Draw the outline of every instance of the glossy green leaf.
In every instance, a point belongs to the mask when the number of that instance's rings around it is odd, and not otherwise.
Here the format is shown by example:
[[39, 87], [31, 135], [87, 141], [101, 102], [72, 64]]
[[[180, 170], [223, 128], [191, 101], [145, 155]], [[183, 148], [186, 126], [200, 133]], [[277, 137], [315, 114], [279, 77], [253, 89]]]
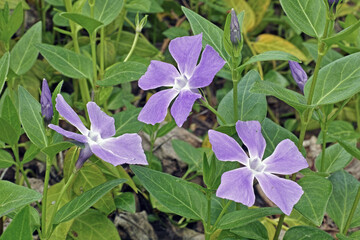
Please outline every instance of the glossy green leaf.
[[335, 240], [329, 234], [317, 228], [308, 226], [296, 226], [291, 228], [286, 232], [286, 233], [283, 239], [284, 240], [292, 240], [296, 239], [307, 240], [313, 240], [317, 239], [326, 240]]
[[192, 30], [194, 34], [198, 34], [202, 33], [202, 43], [204, 48], [207, 44], [213, 47], [219, 54], [222, 58], [228, 62], [230, 62], [230, 58], [228, 54], [226, 52], [224, 48], [222, 40], [223, 38], [223, 31], [218, 27], [206, 19], [189, 9], [182, 6], [182, 10], [190, 23]]
[[93, 76], [92, 67], [92, 63], [90, 58], [81, 55], [74, 52], [61, 47], [44, 44], [36, 44], [36, 46], [52, 67], [53, 67], [64, 75], [71, 78], [86, 78], [92, 80]]
[[134, 194], [130, 192], [125, 192], [120, 195], [115, 197], [115, 202], [116, 208], [124, 210], [128, 212], [135, 213], [136, 211], [136, 204]]
[[[251, 92], [250, 90], [254, 84], [260, 80], [260, 76], [255, 70], [249, 72], [242, 78], [238, 84], [238, 119], [235, 121], [234, 119], [233, 106], [233, 90], [226, 94], [219, 104], [218, 111], [221, 116], [227, 121], [227, 124], [234, 124], [239, 120], [244, 121], [255, 120], [262, 121], [266, 117], [267, 111], [267, 106], [266, 99], [265, 95]], [[224, 124], [220, 119], [218, 119], [219, 123]]]
[[31, 240], [33, 239], [32, 234], [32, 232], [30, 223], [30, 208], [29, 206], [25, 206], [15, 217], [8, 227], [6, 228], [5, 232], [1, 235], [0, 240], [13, 240], [11, 239]]
[[20, 39], [16, 44], [11, 51], [10, 66], [13, 71], [18, 75], [21, 75], [27, 72], [34, 64], [38, 56], [39, 51], [34, 44], [41, 43], [42, 37], [41, 22], [38, 22], [29, 29]]
[[137, 120], [137, 118], [141, 110], [140, 108], [135, 108], [133, 109], [129, 109], [118, 113], [114, 115], [113, 116], [115, 120], [116, 137], [123, 134], [126, 133], [138, 133], [142, 128], [144, 124], [144, 123]]
[[253, 222], [241, 227], [232, 229], [230, 231], [238, 235], [239, 236], [250, 239], [263, 240], [267, 240], [269, 239], [267, 230], [263, 224], [259, 221], [255, 221]]
[[297, 29], [302, 31], [308, 35], [318, 38], [322, 36], [325, 28], [325, 23], [327, 7], [322, 0], [280, 0], [281, 5], [287, 16], [288, 16], [292, 23]]
[[0, 217], [1, 217], [11, 212], [16, 209], [33, 202], [39, 200], [42, 196], [42, 195], [34, 190], [21, 186], [15, 184], [8, 181], [6, 181], [0, 180], [0, 187], [1, 191], [0, 198]]
[[279, 60], [286, 61], [292, 61], [301, 62], [298, 58], [288, 53], [280, 51], [268, 51], [257, 55], [256, 55], [252, 57], [247, 61], [243, 64], [240, 66], [244, 67], [248, 65], [256, 62], [267, 61]]
[[[324, 167], [323, 171], [327, 173], [332, 173], [339, 170], [344, 168], [345, 167], [350, 163], [352, 159], [352, 155], [345, 150], [339, 143], [329, 146], [331, 147], [326, 148], [324, 159]], [[321, 172], [322, 156], [323, 152], [321, 152], [316, 159], [315, 165], [317, 170]], [[351, 145], [355, 147], [354, 143]]]
[[180, 159], [189, 165], [189, 167], [193, 167], [198, 171], [202, 169], [201, 162], [202, 164], [202, 155], [200, 151], [188, 143], [184, 141], [176, 139], [173, 139], [172, 142], [173, 149]]
[[118, 185], [126, 181], [123, 179], [115, 179], [104, 183], [90, 190], [85, 192], [79, 196], [69, 202], [59, 209], [55, 216], [54, 221], [54, 225], [62, 222], [68, 221], [82, 214], [83, 213], [94, 204], [103, 196], [107, 193], [113, 188]]
[[67, 142], [58, 142], [60, 143], [55, 143], [42, 149], [41, 151], [49, 156], [50, 156], [50, 158], [54, 157], [56, 154], [69, 148], [75, 145], [73, 144], [75, 143]]
[[253, 85], [250, 91], [251, 92], [257, 93], [261, 93], [266, 95], [273, 96], [283, 101], [294, 108], [301, 113], [305, 111], [308, 107], [306, 104], [306, 100], [304, 96], [294, 91], [287, 89], [276, 84], [271, 82], [265, 81], [256, 81]]
[[247, 209], [235, 211], [224, 215], [221, 219], [219, 223], [219, 228], [222, 229], [230, 229], [243, 226], [255, 221], [259, 219], [260, 218], [267, 216], [272, 215], [282, 214], [282, 212], [279, 208], [267, 207], [263, 207], [265, 208], [261, 208]]
[[103, 23], [102, 23], [97, 20], [82, 14], [76, 13], [72, 13], [64, 12], [59, 15], [70, 20], [78, 24], [82, 27], [86, 29], [89, 34], [93, 34], [97, 29], [103, 25]]
[[89, 209], [84, 213], [80, 216], [75, 219], [70, 229], [70, 233], [76, 233], [75, 238], [73, 239], [82, 240], [120, 240], [120, 236], [117, 229], [113, 223], [113, 222], [108, 219], [106, 215], [105, 215], [100, 212], [93, 209]]
[[322, 177], [316, 176], [306, 176], [302, 178], [297, 182], [302, 188], [304, 193], [298, 203], [293, 207], [309, 220], [318, 226], [320, 226], [322, 223], [328, 202], [332, 192], [332, 185], [330, 181]]
[[194, 185], [179, 178], [160, 172], [143, 167], [133, 165], [131, 168], [144, 186], [150, 193], [157, 200], [168, 209], [173, 212], [184, 217], [196, 220], [200, 219], [204, 220], [206, 217], [207, 204], [205, 195], [197, 188]]
[[[358, 80], [360, 76], [360, 53], [356, 53], [342, 58], [329, 64], [322, 68], [319, 72], [318, 79], [315, 86], [313, 99], [312, 100], [312, 104], [317, 105], [322, 105], [336, 103], [349, 98], [354, 95], [360, 91], [360, 84], [358, 84]], [[308, 81], [304, 89], [306, 98], [307, 98], [310, 90], [311, 83], [313, 78], [311, 77]]]
[[[344, 228], [357, 193], [358, 189], [360, 185], [359, 181], [350, 174], [343, 170], [339, 170], [330, 176], [329, 179], [333, 185], [333, 192], [330, 198], [327, 209], [327, 213], [339, 228], [341, 233]], [[360, 205], [358, 205], [354, 214], [350, 227], [360, 226]]]
[[10, 56], [9, 52], [6, 52], [0, 59], [0, 92], [2, 92], [3, 87], [5, 83], [7, 76], [10, 64]]
[[100, 86], [111, 86], [120, 84], [137, 80], [145, 73], [147, 68], [144, 64], [136, 62], [132, 62], [131, 61], [127, 62], [120, 62], [113, 65], [109, 68], [106, 70], [105, 75], [103, 80], [95, 82]]
[[[123, 7], [124, 1], [122, 0], [103, 0], [99, 1], [95, 1], [94, 10], [94, 19], [95, 19], [104, 24], [104, 26], [108, 25], [109, 24], [116, 19], [120, 12]], [[83, 8], [83, 13], [88, 16], [90, 16], [90, 7], [88, 2], [87, 1]]]
[[47, 146], [47, 139], [43, 120], [41, 116], [41, 106], [39, 102], [35, 100], [31, 94], [23, 87], [19, 86], [19, 108], [20, 120], [24, 129], [24, 130], [31, 141], [33, 143], [38, 147], [42, 149], [42, 148]]
[[14, 163], [15, 165], [15, 162], [13, 158], [10, 153], [2, 149], [0, 149], [0, 169], [3, 168], [7, 168], [13, 165]]

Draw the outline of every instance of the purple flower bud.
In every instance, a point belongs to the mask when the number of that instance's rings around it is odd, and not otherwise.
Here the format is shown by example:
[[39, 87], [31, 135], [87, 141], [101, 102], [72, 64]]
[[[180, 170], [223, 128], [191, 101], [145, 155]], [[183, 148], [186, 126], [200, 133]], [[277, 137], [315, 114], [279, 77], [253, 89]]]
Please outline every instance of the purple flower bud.
[[230, 32], [230, 39], [233, 44], [237, 46], [241, 39], [241, 32], [238, 19], [236, 15], [236, 13], [233, 8], [231, 11], [231, 15]]
[[330, 7], [330, 9], [333, 4], [334, 4], [334, 8], [336, 8], [336, 7], [339, 2], [339, 0], [328, 0], [328, 2]]
[[308, 79], [308, 77], [306, 73], [302, 68], [299, 63], [293, 61], [289, 61], [289, 65], [291, 70], [292, 75], [299, 88], [300, 88], [302, 92], [304, 91], [304, 87]]
[[75, 165], [76, 169], [78, 170], [82, 167], [86, 160], [92, 156], [93, 155], [93, 151], [92, 153], [90, 146], [87, 144], [85, 144], [85, 148], [80, 150], [79, 158], [78, 159]]
[[53, 116], [53, 112], [52, 97], [48, 84], [46, 79], [44, 77], [43, 81], [42, 86], [41, 100], [40, 98], [41, 108], [41, 112], [43, 117], [46, 124], [46, 125], [50, 123]]

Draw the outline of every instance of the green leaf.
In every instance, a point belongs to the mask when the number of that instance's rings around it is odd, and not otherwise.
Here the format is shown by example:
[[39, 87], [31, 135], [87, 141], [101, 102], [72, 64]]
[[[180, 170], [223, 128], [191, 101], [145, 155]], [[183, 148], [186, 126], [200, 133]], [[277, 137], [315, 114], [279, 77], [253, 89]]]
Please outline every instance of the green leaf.
[[230, 229], [243, 226], [255, 221], [259, 219], [260, 218], [267, 216], [272, 215], [282, 214], [282, 212], [279, 208], [265, 207], [263, 208], [247, 209], [235, 211], [224, 215], [221, 219], [218, 227], [221, 229]]
[[[360, 75], [360, 53], [356, 53], [342, 58], [329, 64], [322, 68], [319, 72], [318, 79], [315, 86], [314, 91], [314, 95], [312, 100], [312, 104], [317, 105], [333, 104], [349, 98], [354, 95], [360, 91], [360, 84], [358, 84], [358, 80]], [[306, 98], [309, 98], [308, 94], [309, 94], [311, 84], [313, 77], [311, 77], [306, 84], [305, 89], [304, 89]]]
[[250, 91], [251, 92], [257, 93], [261, 93], [267, 95], [274, 96], [279, 99], [283, 101], [294, 108], [301, 113], [305, 111], [310, 106], [306, 105], [306, 100], [304, 96], [294, 91], [287, 89], [276, 84], [271, 82], [265, 81], [256, 81], [253, 85]]
[[298, 181], [298, 183], [303, 189], [304, 193], [298, 203], [294, 207], [295, 209], [308, 219], [318, 226], [320, 226], [322, 223], [327, 205], [332, 192], [332, 185], [330, 181], [322, 177], [316, 176], [305, 176]]
[[120, 62], [113, 65], [109, 68], [106, 70], [105, 74], [104, 79], [96, 82], [99, 86], [111, 86], [120, 84], [137, 80], [146, 72], [147, 68], [145, 65], [137, 62], [133, 62], [129, 61], [130, 62]]
[[30, 208], [29, 206], [25, 206], [16, 216], [10, 224], [6, 229], [4, 233], [1, 235], [0, 240], [10, 240], [12, 239], [31, 240], [33, 239], [32, 235], [30, 216]]
[[[255, 70], [249, 72], [242, 78], [238, 84], [238, 119], [234, 122], [233, 101], [233, 90], [226, 94], [219, 104], [218, 111], [221, 116], [227, 121], [227, 124], [234, 124], [239, 120], [243, 121], [254, 120], [262, 121], [266, 117], [267, 111], [267, 106], [266, 97], [262, 94], [254, 93], [250, 92], [251, 87], [253, 86], [255, 82], [260, 81], [260, 76]], [[220, 119], [218, 119], [219, 123], [223, 125]]]
[[[9, 3], [9, 8], [14, 10], [8, 20], [6, 15], [4, 11], [4, 18], [6, 18], [6, 22], [1, 24], [3, 25], [0, 34], [0, 39], [6, 42], [8, 42], [20, 27], [22, 23], [24, 18], [23, 15], [23, 4], [19, 1], [14, 0], [10, 1], [5, 1]], [[0, 1], [0, 5], [2, 5], [1, 9], [5, 8], [4, 7], [4, 2]], [[7, 11], [9, 10], [8, 8]]]
[[331, 45], [343, 40], [347, 38], [346, 37], [350, 35], [359, 28], [360, 28], [360, 21], [359, 19], [356, 23], [345, 29], [333, 36], [327, 38], [322, 40], [326, 43], [326, 44], [330, 46]]
[[75, 219], [69, 231], [76, 234], [74, 239], [81, 240], [120, 240], [120, 237], [118, 231], [112, 221], [109, 220], [106, 215], [105, 215], [100, 212], [93, 209], [89, 209], [79, 217]]
[[329, 234], [317, 228], [308, 226], [296, 226], [291, 228], [286, 232], [286, 233], [283, 239], [284, 240], [292, 240], [296, 239], [307, 240], [313, 240], [317, 239], [326, 240], [335, 240]]
[[85, 192], [81, 195], [72, 200], [61, 208], [59, 210], [56, 214], [54, 220], [54, 225], [62, 222], [68, 221], [82, 214], [83, 213], [94, 204], [103, 196], [107, 193], [113, 188], [118, 185], [125, 182], [125, 179], [115, 179], [104, 183], [90, 190]]
[[173, 39], [177, 38], [178, 37], [188, 36], [189, 34], [188, 30], [184, 29], [186, 28], [176, 27], [172, 27], [166, 30], [162, 33], [164, 35], [168, 38], [172, 40]]
[[23, 158], [22, 163], [23, 164], [24, 164], [31, 161], [32, 160], [33, 160], [40, 151], [40, 149], [35, 145], [29, 142], [30, 144], [29, 148], [26, 151]]
[[[356, 139], [360, 137], [360, 133], [356, 132], [352, 124], [349, 122], [338, 120], [334, 121], [333, 121], [328, 125], [326, 142], [336, 142], [338, 138], [342, 140], [342, 141]], [[323, 140], [323, 131], [321, 131], [318, 137], [318, 143], [322, 144]]]
[[150, 10], [151, 5], [151, 1], [149, 0], [130, 0], [126, 2], [126, 9], [131, 12], [149, 12]]
[[202, 165], [201, 167], [202, 161], [202, 155], [200, 151], [188, 143], [184, 141], [176, 139], [172, 139], [172, 146], [175, 152], [179, 157], [180, 159], [189, 165], [189, 168], [194, 167], [196, 171], [201, 171], [202, 169]]
[[92, 63], [90, 59], [74, 52], [66, 49], [62, 47], [54, 46], [46, 44], [36, 44], [36, 46], [52, 67], [53, 67], [64, 75], [71, 78], [86, 78], [92, 80], [93, 76], [92, 67]]
[[86, 31], [90, 34], [94, 34], [97, 29], [103, 25], [103, 23], [98, 21], [98, 20], [92, 18], [81, 14], [79, 13], [73, 13], [63, 12], [65, 13], [61, 13], [60, 16], [68, 19], [78, 24], [82, 27], [86, 29]]
[[9, 144], [9, 145], [13, 145], [17, 143], [19, 138], [19, 136], [14, 128], [6, 121], [2, 118], [0, 118], [0, 133], [1, 131], [0, 137], [0, 141], [2, 141]]
[[21, 75], [27, 72], [34, 64], [38, 56], [39, 51], [33, 44], [41, 43], [42, 37], [41, 22], [38, 22], [29, 29], [20, 39], [16, 44], [11, 51], [10, 67], [17, 75]]
[[[343, 57], [343, 55], [332, 49], [331, 50], [330, 48], [324, 56], [321, 62], [320, 67], [323, 67]], [[318, 44], [314, 42], [306, 42], [302, 44], [305, 46], [305, 47], [309, 52], [313, 59], [316, 61], [316, 60], [318, 56]]]
[[41, 106], [39, 102], [35, 100], [29, 92], [23, 87], [19, 86], [18, 93], [19, 91], [19, 106], [20, 120], [25, 131], [31, 142], [41, 149], [47, 146], [47, 139], [43, 120], [41, 116]]
[[[96, 165], [90, 164], [85, 164], [78, 173], [74, 182], [73, 189], [75, 193], [79, 196], [84, 192], [96, 187], [108, 181], [102, 172]], [[108, 214], [115, 210], [115, 205], [113, 197], [111, 193], [107, 193], [94, 204], [94, 207], [106, 214]]]
[[168, 133], [170, 132], [177, 126], [175, 120], [173, 120], [160, 127], [156, 133], [156, 138], [159, 138], [164, 136]]
[[253, 222], [241, 227], [232, 229], [230, 231], [238, 235], [239, 236], [251, 239], [262, 240], [267, 240], [269, 239], [267, 230], [263, 224], [259, 221], [255, 221]]
[[2, 149], [0, 149], [0, 169], [3, 168], [7, 168], [13, 165], [14, 163], [15, 165], [15, 160], [14, 162], [13, 158], [10, 153]]
[[321, 37], [324, 31], [325, 27], [325, 23], [327, 7], [322, 0], [280, 0], [281, 5], [286, 14], [297, 29], [302, 31], [308, 35], [319, 38]]
[[[345, 167], [350, 163], [352, 159], [352, 155], [345, 150], [340, 144], [334, 144], [327, 148], [326, 149], [324, 159], [324, 167], [323, 171], [321, 168], [322, 160], [322, 156], [323, 152], [320, 153], [316, 159], [315, 165], [318, 170], [318, 171], [322, 171], [328, 173], [332, 173], [339, 170], [344, 168]], [[355, 144], [351, 146], [355, 146]]]
[[218, 52], [221, 57], [229, 63], [230, 62], [230, 58], [228, 54], [226, 52], [224, 48], [222, 40], [223, 38], [223, 31], [218, 27], [206, 19], [189, 9], [182, 6], [182, 10], [184, 13], [187, 19], [190, 23], [192, 30], [194, 34], [198, 34], [202, 33], [203, 34], [202, 43], [204, 48], [207, 44], [211, 46]]
[[[358, 189], [360, 185], [359, 181], [350, 174], [343, 170], [339, 170], [330, 176], [329, 179], [333, 185], [333, 192], [328, 203], [327, 212], [331, 218], [339, 228], [340, 232], [342, 232], [344, 228], [357, 193]], [[360, 205], [358, 205], [354, 214], [350, 227], [355, 227], [360, 226]]]
[[360, 151], [357, 147], [352, 144], [349, 143], [345, 141], [340, 140], [342, 139], [337, 139], [338, 143], [349, 153], [357, 159], [360, 160]]
[[125, 192], [120, 195], [115, 197], [115, 202], [116, 208], [124, 210], [128, 212], [135, 213], [136, 211], [136, 204], [134, 194], [130, 192]]
[[256, 55], [252, 57], [247, 61], [243, 64], [242, 63], [241, 67], [244, 67], [248, 65], [256, 62], [267, 61], [279, 60], [288, 61], [292, 61], [301, 62], [298, 58], [288, 53], [280, 51], [269, 51]]
[[20, 137], [21, 131], [21, 125], [17, 109], [13, 103], [10, 97], [8, 95], [3, 97], [5, 98], [4, 100], [1, 111], [1, 118], [5, 120], [8, 124], [10, 124], [13, 129], [14, 129], [16, 133], [17, 139]]
[[1, 191], [0, 198], [0, 217], [1, 217], [11, 212], [16, 209], [33, 202], [39, 200], [42, 196], [41, 194], [31, 189], [21, 186], [15, 184], [8, 181], [6, 181], [0, 180], [0, 187]]
[[0, 92], [2, 92], [3, 87], [5, 83], [9, 68], [10, 64], [10, 56], [9, 52], [6, 52], [0, 59]]
[[141, 122], [137, 120], [137, 118], [141, 110], [140, 108], [133, 108], [135, 109], [131, 109], [120, 112], [112, 116], [115, 120], [116, 137], [117, 136], [119, 136], [125, 133], [138, 133], [142, 128], [144, 124], [144, 123]]
[[67, 142], [59, 142], [46, 147], [40, 150], [51, 158], [55, 156], [56, 154], [69, 148], [75, 145], [73, 144], [75, 143]]
[[206, 219], [207, 203], [205, 195], [196, 187], [194, 185], [179, 178], [160, 172], [143, 167], [133, 165], [131, 168], [144, 186], [150, 193], [157, 200], [169, 210], [181, 216], [195, 220]]
[[[105, 26], [109, 24], [114, 21], [119, 14], [123, 7], [124, 1], [122, 0], [103, 0], [99, 1], [95, 1], [94, 10], [94, 18], [99, 21]], [[83, 8], [83, 13], [88, 16], [90, 16], [90, 7], [88, 1], [87, 1]]]

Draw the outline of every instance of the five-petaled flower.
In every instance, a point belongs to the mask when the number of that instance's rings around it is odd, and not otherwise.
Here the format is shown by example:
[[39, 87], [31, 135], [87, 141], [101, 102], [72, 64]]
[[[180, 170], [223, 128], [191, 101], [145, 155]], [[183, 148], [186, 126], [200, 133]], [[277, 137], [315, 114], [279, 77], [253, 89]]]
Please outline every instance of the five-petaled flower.
[[141, 143], [141, 137], [136, 134], [126, 134], [116, 137], [112, 137], [116, 134], [114, 119], [106, 114], [93, 102], [87, 103], [87, 108], [91, 124], [90, 130], [86, 128], [74, 110], [68, 105], [63, 97], [58, 93], [56, 100], [56, 109], [65, 119], [79, 130], [81, 134], [71, 132], [67, 131], [56, 125], [49, 124], [49, 128], [54, 130], [66, 137], [85, 144], [85, 148], [81, 151], [77, 165], [77, 168], [81, 167], [84, 161], [93, 154], [105, 161], [110, 163], [115, 166], [121, 164], [148, 164]]
[[213, 150], [217, 158], [222, 161], [236, 161], [246, 166], [244, 167], [226, 172], [221, 176], [221, 183], [216, 193], [218, 197], [232, 200], [241, 203], [250, 207], [255, 203], [255, 197], [253, 187], [254, 176], [257, 179], [260, 186], [268, 198], [276, 204], [286, 215], [290, 215], [294, 205], [298, 202], [303, 193], [301, 186], [291, 180], [283, 179], [273, 174], [282, 174], [287, 175], [295, 173], [302, 169], [308, 167], [307, 161], [302, 155], [292, 141], [288, 139], [281, 141], [277, 146], [273, 154], [263, 161], [262, 160], [266, 145], [265, 140], [261, 132], [261, 124], [257, 121], [249, 121], [245, 122], [239, 121], [235, 124], [238, 135], [249, 151], [249, 157], [234, 139], [225, 134], [213, 130], [209, 130], [209, 139]]
[[202, 49], [202, 34], [198, 34], [200, 35], [180, 37], [171, 41], [169, 45], [169, 51], [177, 63], [179, 71], [171, 64], [153, 60], [150, 64], [146, 72], [139, 80], [139, 87], [144, 90], [154, 89], [160, 87], [172, 87], [169, 89], [163, 90], [153, 95], [148, 101], [138, 116], [138, 120], [150, 124], [155, 124], [161, 122], [165, 119], [167, 113], [167, 109], [174, 98], [178, 95], [171, 108], [171, 113], [175, 120], [178, 126], [182, 126], [190, 112], [194, 103], [197, 99], [201, 98], [201, 94], [199, 94], [198, 89], [209, 85], [218, 71], [222, 68], [225, 62], [211, 46], [207, 45], [204, 50], [200, 61], [198, 65], [197, 64], [200, 53]]

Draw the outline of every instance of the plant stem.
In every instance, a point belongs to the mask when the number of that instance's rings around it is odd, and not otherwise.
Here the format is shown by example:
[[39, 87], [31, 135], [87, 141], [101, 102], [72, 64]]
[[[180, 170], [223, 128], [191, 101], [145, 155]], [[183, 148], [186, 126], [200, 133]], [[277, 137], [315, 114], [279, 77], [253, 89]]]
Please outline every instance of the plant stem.
[[358, 188], [357, 194], [355, 198], [354, 202], [350, 211], [350, 213], [347, 220], [344, 228], [342, 232], [345, 236], [346, 235], [351, 223], [352, 219], [354, 215], [360, 200], [360, 185]]
[[357, 122], [357, 129], [356, 129], [359, 133], [360, 131], [360, 94], [357, 94], [355, 101], [356, 112]]
[[[248, 38], [247, 35], [247, 33], [245, 33], [243, 34], [244, 38], [244, 39], [246, 43], [250, 49], [254, 57], [255, 56], [257, 55], [255, 50], [252, 45], [252, 44]], [[257, 62], [258, 68], [259, 73], [262, 80], [263, 80], [264, 76], [263, 71], [261, 64], [261, 62]]]
[[41, 0], [41, 12], [42, 28], [42, 32], [44, 35], [46, 28], [46, 16], [45, 5], [45, 1], [43, 0]]
[[321, 124], [322, 131], [323, 135], [322, 141], [323, 141], [322, 145], [322, 149], [321, 164], [320, 171], [323, 172], [325, 171], [325, 162], [324, 164], [325, 160], [326, 143], [327, 123], [327, 115], [324, 120], [323, 124]]
[[93, 85], [94, 87], [97, 79], [97, 67], [96, 50], [96, 31], [95, 31], [91, 34], [90, 35], [90, 41], [92, 54], [92, 58], [93, 74]]
[[226, 125], [227, 124], [225, 119], [211, 106], [210, 105], [206, 100], [202, 99], [200, 99], [200, 100], [204, 107], [208, 108], [209, 110], [217, 116], [222, 123]]
[[206, 193], [207, 201], [207, 219], [205, 225], [205, 238], [206, 240], [210, 240], [211, 234], [211, 191], [208, 190]]
[[218, 224], [221, 219], [226, 212], [232, 201], [228, 200], [228, 201], [224, 207], [223, 208], [215, 222], [213, 227], [212, 231], [215, 231]]
[[100, 66], [99, 75], [99, 79], [102, 80], [104, 75], [105, 69], [105, 65], [104, 61], [105, 55], [105, 34], [104, 27], [101, 27], [100, 34]]
[[48, 155], [47, 157], [46, 155], [46, 168], [44, 184], [43, 196], [42, 203], [42, 229], [43, 235], [45, 240], [47, 239], [46, 222], [46, 214], [47, 196], [48, 188], [50, 175], [51, 165], [51, 160]]
[[125, 62], [129, 61], [128, 60], [132, 55], [135, 49], [136, 45], [137, 44], [140, 32], [138, 31], [136, 31], [132, 46], [129, 52], [124, 61]]
[[280, 216], [278, 224], [276, 230], [273, 240], [278, 240], [278, 238], [280, 234], [283, 223], [284, 222], [285, 214], [281, 214], [281, 216]]

